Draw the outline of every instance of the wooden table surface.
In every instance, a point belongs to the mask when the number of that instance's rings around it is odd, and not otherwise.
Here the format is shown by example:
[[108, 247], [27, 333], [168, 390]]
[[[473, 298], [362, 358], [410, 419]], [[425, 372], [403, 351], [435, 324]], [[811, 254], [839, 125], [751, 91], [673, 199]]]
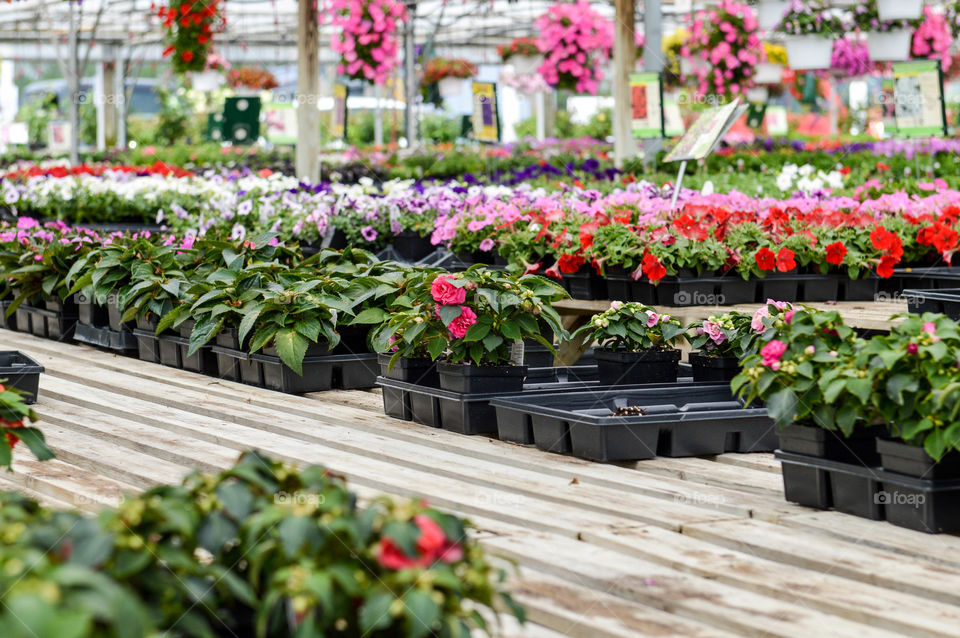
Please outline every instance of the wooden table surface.
[[[478, 526], [477, 536], [489, 551], [518, 562], [508, 584], [533, 620], [525, 630], [510, 626], [504, 635], [537, 637], [742, 636], [957, 637], [960, 626], [960, 536], [918, 533], [833, 512], [815, 511], [784, 502], [779, 464], [771, 454], [727, 454], [713, 457], [652, 460], [618, 465], [589, 462], [481, 437], [464, 436], [385, 417], [379, 391], [337, 391], [291, 396], [9, 331], [0, 331], [2, 348], [23, 350], [46, 367], [36, 408], [57, 460], [39, 464], [18, 446], [13, 473], [0, 472], [0, 489], [14, 489], [57, 506], [94, 510], [117, 502], [123, 494], [178, 480], [195, 468], [214, 471], [229, 466], [244, 449], [256, 448], [269, 455], [300, 464], [321, 463], [345, 475], [362, 499], [382, 492], [402, 497], [423, 497], [437, 507], [471, 518]], [[850, 312], [879, 312], [851, 307]]]

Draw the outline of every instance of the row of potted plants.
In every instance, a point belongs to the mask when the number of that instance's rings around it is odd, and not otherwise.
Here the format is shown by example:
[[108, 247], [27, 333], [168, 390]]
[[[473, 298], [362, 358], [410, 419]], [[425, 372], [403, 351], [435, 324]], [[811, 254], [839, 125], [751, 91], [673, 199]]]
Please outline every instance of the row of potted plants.
[[[960, 477], [960, 417], [957, 372], [960, 361], [960, 327], [955, 320], [931, 313], [906, 315], [886, 334], [862, 340], [835, 312], [819, 312], [806, 308], [769, 308], [759, 351], [743, 360], [743, 370], [732, 382], [732, 388], [748, 401], [763, 400], [771, 417], [783, 427], [784, 479], [787, 499], [820, 508], [830, 507], [872, 518], [887, 518], [898, 524], [926, 531], [941, 531], [960, 528], [956, 510], [956, 479]], [[943, 492], [934, 499], [932, 489]]]
[[160, 485], [138, 495], [116, 495], [118, 504], [93, 517], [75, 512], [56, 512], [18, 494], [0, 493], [0, 525], [5, 533], [0, 548], [0, 623], [9, 635], [143, 638], [163, 634], [196, 638], [216, 636], [399, 635], [421, 637], [432, 635], [462, 636], [495, 633], [483, 616], [496, 609], [524, 620], [524, 611], [501, 587], [505, 572], [492, 566], [484, 551], [468, 533], [470, 523], [417, 502], [398, 502], [382, 496], [361, 507], [342, 477], [320, 466], [296, 468], [250, 451], [226, 471], [216, 474], [191, 474], [179, 485]]

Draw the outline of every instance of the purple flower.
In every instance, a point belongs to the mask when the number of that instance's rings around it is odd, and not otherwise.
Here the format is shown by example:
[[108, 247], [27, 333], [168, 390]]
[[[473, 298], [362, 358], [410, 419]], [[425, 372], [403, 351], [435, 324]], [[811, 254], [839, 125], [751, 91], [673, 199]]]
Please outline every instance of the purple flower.
[[489, 252], [494, 248], [495, 244], [494, 240], [491, 238], [486, 238], [480, 242], [479, 247], [480, 251]]
[[365, 240], [369, 242], [373, 242], [378, 236], [377, 231], [371, 226], [366, 226], [361, 229], [361, 234]]

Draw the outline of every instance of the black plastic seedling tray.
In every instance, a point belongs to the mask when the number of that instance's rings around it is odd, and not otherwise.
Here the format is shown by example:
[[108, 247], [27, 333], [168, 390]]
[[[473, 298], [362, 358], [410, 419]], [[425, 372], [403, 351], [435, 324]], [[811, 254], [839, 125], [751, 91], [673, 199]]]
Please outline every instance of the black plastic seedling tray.
[[[520, 424], [528, 418], [536, 446], [547, 451], [566, 453], [595, 461], [623, 461], [649, 459], [658, 455], [674, 457], [739, 452], [772, 451], [777, 445], [776, 429], [764, 408], [743, 408], [741, 402], [734, 398], [727, 384], [678, 383], [625, 387], [600, 387], [578, 391], [518, 397], [501, 397], [492, 402], [502, 423]], [[617, 408], [634, 406], [644, 409], [645, 414], [637, 416], [609, 416]]]
[[908, 308], [911, 313], [923, 313], [928, 312], [944, 314], [955, 320], [960, 320], [960, 288], [945, 288], [941, 289], [905, 289], [902, 293], [908, 304]]
[[[572, 366], [558, 368], [530, 369], [523, 392], [503, 393], [460, 393], [429, 386], [410, 383], [380, 376], [376, 383], [381, 386], [385, 413], [398, 419], [410, 420], [423, 425], [445, 429], [463, 434], [475, 434], [494, 435], [499, 429], [497, 411], [490, 405], [493, 399], [506, 396], [526, 396], [533, 393], [550, 393], [565, 389], [582, 389], [596, 384], [596, 366]], [[504, 438], [501, 433], [502, 440], [515, 440], [508, 437]], [[532, 441], [514, 441], [527, 443]]]
[[[777, 451], [776, 456], [782, 463], [786, 500], [819, 509], [833, 508], [846, 513], [875, 520], [886, 520], [894, 525], [928, 533], [960, 531], [960, 479], [924, 479], [896, 473], [879, 468], [833, 461], [806, 455]], [[826, 499], [820, 498], [825, 494], [816, 492], [807, 484], [813, 476], [819, 477], [818, 482], [827, 484]]]
[[220, 346], [211, 346], [216, 358], [218, 375], [222, 378], [233, 380], [286, 393], [299, 394], [334, 389], [367, 389], [375, 386], [379, 369], [376, 353], [306, 356], [303, 361], [302, 376], [298, 375], [275, 355], [258, 353], [252, 354]]
[[138, 349], [138, 341], [137, 336], [127, 329], [116, 331], [106, 327], [97, 327], [79, 322], [75, 328], [74, 339], [79, 342], [107, 349], [115, 352], [126, 353]]
[[40, 375], [44, 372], [44, 367], [28, 356], [18, 351], [0, 351], [0, 381], [6, 385], [17, 389], [25, 393], [23, 398], [26, 403], [31, 404], [35, 403], [38, 396]]

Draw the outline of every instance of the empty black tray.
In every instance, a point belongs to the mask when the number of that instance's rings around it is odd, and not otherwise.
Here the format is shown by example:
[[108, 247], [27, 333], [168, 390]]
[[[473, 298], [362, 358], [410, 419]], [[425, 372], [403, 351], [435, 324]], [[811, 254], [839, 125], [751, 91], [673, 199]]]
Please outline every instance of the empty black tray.
[[100, 347], [122, 353], [138, 349], [137, 336], [125, 328], [118, 331], [105, 327], [101, 328], [86, 324], [78, 323], [75, 328], [74, 339], [79, 342]]
[[[502, 397], [491, 401], [504, 428], [531, 428], [537, 448], [599, 461], [620, 461], [650, 459], [658, 455], [675, 457], [736, 452], [770, 451], [776, 448], [778, 439], [776, 429], [764, 408], [743, 408], [726, 384], [694, 384], [685, 382], [626, 387], [607, 387], [521, 397]], [[608, 416], [617, 407], [640, 406], [647, 413], [640, 416]]]
[[904, 289], [902, 295], [907, 300], [909, 312], [921, 314], [928, 312], [944, 314], [955, 320], [960, 320], [960, 288], [943, 288], [941, 289]]
[[26, 403], [31, 404], [35, 403], [39, 392], [39, 377], [44, 371], [44, 367], [28, 356], [18, 351], [0, 351], [0, 379], [4, 383], [25, 393], [23, 398]]

